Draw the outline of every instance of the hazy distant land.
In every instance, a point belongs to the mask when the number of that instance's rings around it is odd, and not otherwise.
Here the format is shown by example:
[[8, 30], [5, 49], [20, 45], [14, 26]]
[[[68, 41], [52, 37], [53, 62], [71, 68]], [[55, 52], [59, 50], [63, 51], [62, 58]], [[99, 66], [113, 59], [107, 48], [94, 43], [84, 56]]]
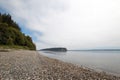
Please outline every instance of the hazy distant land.
[[120, 51], [120, 49], [80, 49], [78, 50], [68, 50], [71, 51]]
[[67, 48], [60, 47], [57, 47], [53, 48], [47, 48], [39, 50], [41, 51], [51, 51], [62, 52], [66, 52], [67, 50]]

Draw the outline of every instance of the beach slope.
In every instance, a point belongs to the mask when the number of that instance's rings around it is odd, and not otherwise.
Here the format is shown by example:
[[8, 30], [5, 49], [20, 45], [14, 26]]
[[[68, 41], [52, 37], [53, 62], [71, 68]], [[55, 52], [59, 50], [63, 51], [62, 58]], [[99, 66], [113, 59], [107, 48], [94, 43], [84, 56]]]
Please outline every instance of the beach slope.
[[63, 62], [55, 59], [53, 59], [43, 56], [36, 51], [20, 50], [12, 50], [8, 51], [1, 51], [0, 54], [0, 80], [120, 80], [120, 77], [115, 77], [117, 76], [107, 74], [104, 72], [95, 72], [94, 70], [86, 69], [85, 68], [76, 66], [72, 64]]

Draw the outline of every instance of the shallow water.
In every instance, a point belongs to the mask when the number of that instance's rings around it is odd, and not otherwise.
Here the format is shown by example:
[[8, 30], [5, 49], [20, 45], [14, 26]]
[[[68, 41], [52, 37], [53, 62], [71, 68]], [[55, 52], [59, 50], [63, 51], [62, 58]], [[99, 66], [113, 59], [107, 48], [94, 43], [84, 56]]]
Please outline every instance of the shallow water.
[[67, 62], [82, 66], [88, 67], [93, 69], [100, 70], [116, 74], [120, 75], [120, 51], [76, 51], [60, 52], [47, 52], [45, 51], [43, 52], [44, 51], [40, 52], [42, 54], [48, 57], [49, 57], [61, 60]]

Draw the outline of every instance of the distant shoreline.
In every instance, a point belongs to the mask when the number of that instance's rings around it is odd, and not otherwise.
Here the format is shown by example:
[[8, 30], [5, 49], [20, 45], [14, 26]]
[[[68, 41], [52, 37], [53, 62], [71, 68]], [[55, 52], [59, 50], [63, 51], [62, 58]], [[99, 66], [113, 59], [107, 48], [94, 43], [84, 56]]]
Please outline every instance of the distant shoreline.
[[43, 56], [36, 51], [22, 50], [11, 50], [7, 52], [1, 51], [0, 54], [0, 72], [0, 79], [3, 80], [8, 79], [17, 80], [21, 80], [21, 79], [25, 80], [29, 80], [33, 79], [38, 80], [44, 79], [43, 80], [49, 79], [50, 80], [78, 80], [83, 79], [81, 80], [89, 79], [94, 80], [98, 79], [103, 80], [119, 80], [120, 78], [114, 75], [107, 74], [104, 72], [97, 72], [93, 70], [88, 69], [83, 67], [79, 67], [75, 65], [68, 63], [64, 62], [54, 59]]
[[80, 49], [82, 50], [67, 50], [70, 51], [120, 51], [120, 49], [82, 49], [84, 50]]

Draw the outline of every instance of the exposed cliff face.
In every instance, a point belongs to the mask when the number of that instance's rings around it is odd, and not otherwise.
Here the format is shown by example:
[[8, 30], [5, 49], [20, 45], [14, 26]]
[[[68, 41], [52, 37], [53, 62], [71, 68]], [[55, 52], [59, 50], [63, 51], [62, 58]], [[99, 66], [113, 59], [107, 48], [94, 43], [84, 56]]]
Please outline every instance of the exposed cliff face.
[[41, 49], [41, 51], [55, 51], [62, 52], [66, 52], [68, 50], [65, 48], [60, 47], [58, 48], [51, 48]]

